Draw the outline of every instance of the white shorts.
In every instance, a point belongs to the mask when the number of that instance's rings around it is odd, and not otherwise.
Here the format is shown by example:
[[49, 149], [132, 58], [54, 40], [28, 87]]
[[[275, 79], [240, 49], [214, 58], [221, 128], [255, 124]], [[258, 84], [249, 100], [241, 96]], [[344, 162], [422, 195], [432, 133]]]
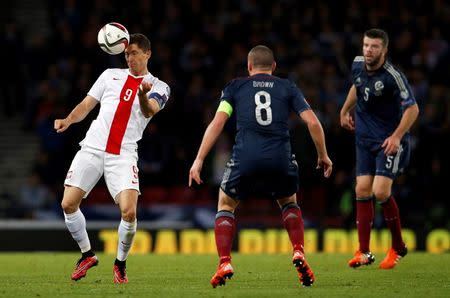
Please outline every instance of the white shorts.
[[77, 187], [86, 192], [84, 199], [94, 187], [103, 174], [109, 192], [117, 205], [116, 197], [121, 191], [129, 189], [136, 189], [140, 195], [137, 161], [138, 159], [137, 152], [133, 154], [115, 155], [96, 149], [83, 146], [77, 153], [74, 158], [67, 174], [64, 184]]

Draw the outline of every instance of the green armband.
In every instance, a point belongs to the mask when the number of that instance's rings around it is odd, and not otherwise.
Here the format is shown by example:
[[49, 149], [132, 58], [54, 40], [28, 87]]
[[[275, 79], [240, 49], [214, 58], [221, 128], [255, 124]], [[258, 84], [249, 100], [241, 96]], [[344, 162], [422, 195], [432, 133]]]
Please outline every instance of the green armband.
[[217, 110], [218, 113], [220, 111], [225, 113], [230, 117], [233, 111], [233, 108], [227, 101], [223, 100], [220, 104]]

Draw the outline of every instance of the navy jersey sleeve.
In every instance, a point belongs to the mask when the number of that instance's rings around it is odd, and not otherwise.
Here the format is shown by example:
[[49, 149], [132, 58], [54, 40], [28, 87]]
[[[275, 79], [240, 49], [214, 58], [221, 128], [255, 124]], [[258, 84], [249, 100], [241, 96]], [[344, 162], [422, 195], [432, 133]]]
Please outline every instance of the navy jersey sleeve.
[[291, 108], [295, 113], [299, 114], [304, 111], [310, 109], [311, 109], [304, 96], [300, 89], [292, 82], [289, 81], [289, 85], [291, 96]]
[[364, 66], [364, 57], [362, 56], [356, 56], [353, 61], [351, 69], [351, 76], [352, 84], [356, 86], [359, 86], [361, 83], [360, 74]]
[[235, 88], [233, 82], [234, 84], [234, 80], [225, 85], [224, 89], [223, 89], [221, 94], [220, 101], [226, 101], [233, 107], [235, 106], [234, 97]]
[[390, 83], [393, 89], [393, 96], [400, 104], [403, 111], [410, 106], [415, 105], [416, 101], [410, 86], [404, 74], [399, 71], [391, 65], [386, 68], [390, 75]]

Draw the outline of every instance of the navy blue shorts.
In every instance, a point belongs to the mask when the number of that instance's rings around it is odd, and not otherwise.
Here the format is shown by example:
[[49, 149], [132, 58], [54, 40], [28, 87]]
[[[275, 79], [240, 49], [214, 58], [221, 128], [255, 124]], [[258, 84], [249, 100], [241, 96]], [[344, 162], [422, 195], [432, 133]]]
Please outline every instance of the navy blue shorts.
[[398, 175], [404, 172], [405, 168], [408, 166], [410, 157], [410, 147], [408, 138], [404, 138], [401, 142], [400, 147], [396, 154], [386, 156], [384, 153], [384, 148], [381, 148], [382, 142], [369, 140], [356, 140], [356, 176], [368, 175], [375, 176], [375, 175], [384, 176], [394, 179]]
[[278, 160], [272, 160], [269, 165], [264, 165], [263, 162], [253, 162], [254, 166], [243, 165], [238, 161], [232, 158], [226, 165], [221, 185], [221, 189], [230, 197], [237, 200], [243, 200], [249, 197], [265, 198], [278, 199], [290, 196], [297, 192], [299, 188], [298, 175], [298, 165], [295, 159], [295, 154], [289, 159], [285, 159], [285, 162]]

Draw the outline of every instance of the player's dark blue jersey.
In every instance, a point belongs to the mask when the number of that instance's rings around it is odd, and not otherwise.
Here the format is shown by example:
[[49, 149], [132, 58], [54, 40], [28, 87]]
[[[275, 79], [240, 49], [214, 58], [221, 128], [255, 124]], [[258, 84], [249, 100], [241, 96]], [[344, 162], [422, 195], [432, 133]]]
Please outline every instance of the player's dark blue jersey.
[[352, 82], [356, 88], [357, 96], [356, 116], [355, 123], [356, 126], [355, 131], [356, 137], [371, 140], [382, 141], [393, 133], [400, 122], [404, 109], [417, 103], [406, 78], [403, 73], [393, 66], [390, 62], [386, 61], [382, 67], [375, 71], [369, 73], [366, 69], [363, 56], [356, 56], [352, 65]]
[[263, 165], [265, 160], [270, 163], [282, 162], [291, 158], [291, 149], [288, 125], [289, 114], [292, 112], [299, 113], [310, 108], [299, 88], [291, 81], [267, 74], [257, 74], [247, 77], [233, 80], [226, 85], [221, 96], [221, 101], [226, 101], [231, 105], [236, 116], [237, 132], [233, 149], [232, 159], [240, 162], [244, 169], [247, 162], [257, 161]]

